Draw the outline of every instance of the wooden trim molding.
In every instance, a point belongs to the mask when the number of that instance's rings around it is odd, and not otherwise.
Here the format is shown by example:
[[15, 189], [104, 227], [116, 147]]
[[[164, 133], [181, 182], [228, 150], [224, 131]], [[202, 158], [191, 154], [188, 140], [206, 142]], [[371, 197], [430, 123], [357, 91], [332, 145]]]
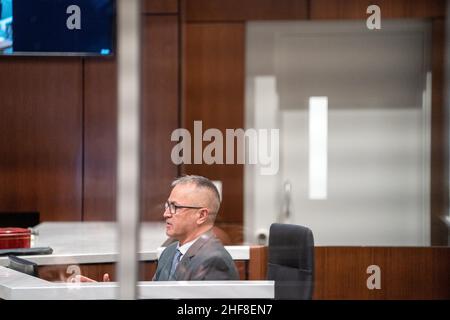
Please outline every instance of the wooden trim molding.
[[248, 269], [248, 280], [262, 280], [266, 279], [267, 275], [268, 248], [267, 246], [250, 246], [250, 257]]
[[448, 227], [443, 219], [448, 213], [448, 135], [447, 114], [444, 99], [444, 87], [445, 49], [445, 19], [433, 19], [432, 24], [432, 94], [431, 123], [431, 154], [430, 165], [431, 169], [430, 180], [430, 214], [431, 236], [431, 245], [448, 245]]
[[188, 22], [233, 22], [253, 20], [289, 20], [306, 19], [308, 10], [308, 0], [182, 0], [183, 11], [184, 19]]
[[378, 5], [381, 10], [381, 17], [390, 19], [399, 18], [436, 18], [445, 16], [445, 0], [310, 0], [310, 19], [365, 19], [369, 16], [366, 12], [369, 5]]
[[368, 16], [366, 12], [368, 6], [377, 5], [381, 8], [382, 18], [441, 18], [445, 16], [445, 0], [330, 0], [217, 0], [181, 0], [182, 11], [185, 21], [190, 22], [230, 22], [256, 20], [294, 20], [317, 19], [366, 19]]
[[177, 14], [178, 12], [178, 0], [144, 0], [142, 6], [142, 13], [147, 14]]

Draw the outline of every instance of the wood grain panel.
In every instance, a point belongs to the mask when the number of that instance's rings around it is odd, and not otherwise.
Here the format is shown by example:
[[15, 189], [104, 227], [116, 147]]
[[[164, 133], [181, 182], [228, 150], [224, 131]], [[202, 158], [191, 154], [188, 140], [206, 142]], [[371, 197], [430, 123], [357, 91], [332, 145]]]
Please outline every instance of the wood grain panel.
[[5, 76], [0, 77], [1, 108], [0, 125], [0, 211], [40, 211], [42, 221], [81, 220], [82, 162], [82, 64], [80, 58], [25, 58], [15, 57], [0, 59], [0, 73]]
[[[450, 248], [439, 247], [315, 247], [315, 282], [314, 299], [353, 299], [357, 300], [368, 299], [385, 299], [389, 300], [406, 299], [450, 299], [450, 278], [448, 272], [450, 268]], [[239, 271], [241, 279], [256, 280], [266, 280], [267, 266], [267, 246], [253, 246], [250, 252], [250, 261], [235, 261]], [[115, 279], [115, 264], [101, 264], [79, 265], [82, 274], [96, 280], [101, 280], [104, 273], [109, 273], [113, 282]], [[67, 266], [40, 266], [39, 271], [39, 277], [51, 281], [66, 281], [70, 274], [66, 274]], [[367, 271], [368, 266], [379, 265], [381, 272], [381, 288], [372, 290], [367, 289], [367, 280], [370, 275]], [[140, 262], [140, 280], [151, 280], [156, 269], [156, 262]]]
[[[366, 272], [368, 266], [375, 264], [379, 265], [384, 269], [386, 261], [384, 254], [378, 255], [375, 260], [370, 250], [356, 248], [315, 248], [315, 276], [314, 299], [380, 299], [384, 296], [377, 290], [373, 291], [369, 291], [366, 286], [366, 280], [369, 275]], [[382, 276], [382, 288], [385, 288], [385, 280]]]
[[[115, 274], [115, 264], [111, 263], [101, 263], [97, 264], [90, 264], [72, 265], [72, 267], [78, 267], [80, 271], [80, 274], [96, 281], [102, 281], [105, 273], [109, 273], [111, 281], [116, 281]], [[69, 265], [48, 265], [44, 266], [38, 266], [38, 274], [39, 278], [49, 281], [54, 282], [67, 282], [68, 280], [74, 273], [73, 269], [69, 269]]]
[[[448, 271], [450, 267], [450, 248], [444, 247], [315, 247], [315, 278], [314, 299], [337, 299], [341, 300], [350, 299], [360, 300], [377, 299], [397, 300], [402, 299], [450, 299], [450, 279]], [[256, 247], [251, 247], [249, 266], [249, 280], [266, 280], [267, 252], [267, 247]], [[367, 272], [367, 268], [373, 265], [379, 266], [381, 273], [381, 288], [371, 290], [367, 289], [367, 279], [373, 274]]]
[[[210, 128], [218, 128], [225, 139], [225, 129], [244, 128], [244, 87], [245, 23], [194, 23], [185, 25], [184, 71], [183, 76], [183, 123], [192, 135], [192, 163], [194, 148], [194, 121], [202, 121], [203, 132]], [[205, 176], [213, 180], [221, 180], [223, 185], [223, 199], [217, 222], [232, 222], [243, 223], [243, 165], [226, 165], [216, 164], [208, 165], [203, 163], [198, 165], [192, 164], [183, 166], [183, 172], [190, 174], [197, 174]], [[204, 142], [203, 147], [207, 146]]]
[[[222, 236], [223, 239], [227, 239], [227, 241], [223, 241], [221, 242], [225, 245], [242, 245], [242, 244], [244, 240], [244, 229], [242, 223], [232, 223], [220, 222], [216, 222], [215, 227], [222, 232], [224, 236]], [[217, 231], [216, 234], [217, 235], [221, 238]]]
[[[116, 263], [99, 263], [97, 264], [85, 264], [73, 265], [79, 268], [81, 275], [85, 276], [96, 281], [103, 281], [103, 274], [108, 273], [111, 281], [117, 281], [116, 274]], [[47, 266], [38, 266], [38, 274], [39, 278], [49, 281], [56, 282], [66, 282], [72, 275], [72, 273], [67, 273], [69, 265], [47, 265]], [[140, 269], [139, 281], [151, 281], [156, 269], [157, 264], [153, 261], [139, 262], [139, 271]]]
[[[116, 264], [112, 263], [100, 263], [98, 264], [84, 264], [76, 265], [79, 269], [82, 275], [87, 277], [96, 281], [102, 281], [104, 273], [108, 273], [111, 281], [117, 281], [116, 274]], [[67, 273], [69, 265], [50, 265], [46, 266], [38, 266], [38, 276], [42, 279], [53, 282], [67, 282], [72, 273]], [[139, 264], [139, 276], [138, 281], [151, 281], [156, 271], [157, 265], [157, 261], [141, 261]], [[246, 265], [247, 261], [241, 260], [236, 260], [235, 263], [239, 273], [241, 280], [250, 280], [246, 278], [247, 273], [246, 270]]]
[[381, 10], [381, 18], [428, 18], [443, 17], [445, 14], [445, 0], [356, 0], [310, 0], [310, 19], [366, 19], [370, 16], [366, 12], [368, 6], [373, 5], [378, 5]]
[[116, 203], [116, 177], [117, 155], [117, 67], [115, 59], [103, 59], [91, 58], [85, 60], [84, 71], [84, 187], [83, 221], [114, 221], [116, 215], [115, 211]]
[[267, 273], [268, 251], [268, 246], [252, 246], [250, 249], [249, 272], [248, 280], [263, 280], [267, 279]]
[[[393, 247], [315, 247], [315, 288], [314, 299], [444, 299], [450, 299], [450, 278], [448, 272], [450, 268], [450, 248], [438, 247], [431, 248]], [[366, 283], [368, 278], [367, 267], [377, 265], [381, 270], [381, 289], [368, 290]]]
[[155, 221], [162, 220], [163, 210], [162, 205], [166, 200], [170, 192], [170, 183], [178, 174], [178, 167], [171, 162], [171, 151], [174, 144], [171, 141], [171, 132], [179, 127], [179, 100], [178, 96], [179, 86], [178, 20], [177, 16], [148, 16], [143, 19], [143, 54], [142, 59], [143, 63], [142, 120], [142, 135], [141, 139], [142, 147], [141, 170], [142, 200], [141, 204], [142, 212], [142, 219], [148, 221]]
[[221, 21], [225, 22], [255, 20], [284, 20], [307, 19], [307, 0], [216, 0], [182, 0], [184, 16], [185, 20], [189, 22], [200, 21]]
[[240, 260], [235, 260], [234, 262], [236, 266], [239, 275], [239, 279], [242, 280], [248, 280], [248, 261]]
[[142, 281], [150, 281], [152, 280], [157, 268], [157, 262], [155, 261], [150, 261], [152, 262], [146, 261], [148, 262], [140, 262], [139, 265], [139, 273], [140, 271], [139, 280]]
[[142, 5], [143, 7], [142, 9], [143, 13], [151, 14], [166, 13], [177, 13], [178, 11], [178, 0], [144, 0]]
[[431, 168], [430, 210], [431, 218], [431, 245], [448, 245], [448, 228], [446, 224], [443, 220], [448, 212], [448, 180], [447, 176], [448, 168], [448, 125], [446, 120], [447, 114], [444, 101], [444, 77], [445, 55], [445, 23], [443, 19], [434, 19], [432, 25], [432, 99], [431, 122], [431, 160], [430, 164]]

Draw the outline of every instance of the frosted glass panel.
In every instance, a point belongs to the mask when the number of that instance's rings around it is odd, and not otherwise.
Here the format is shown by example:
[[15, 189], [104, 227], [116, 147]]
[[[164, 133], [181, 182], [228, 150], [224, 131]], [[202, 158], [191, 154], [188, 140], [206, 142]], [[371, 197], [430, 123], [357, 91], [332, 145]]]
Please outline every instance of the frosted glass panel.
[[[426, 75], [429, 70], [429, 25], [422, 21], [397, 22], [384, 20], [382, 31], [366, 30], [364, 21], [332, 22], [251, 22], [247, 28], [247, 52], [246, 127], [255, 129], [280, 128], [280, 168], [278, 176], [262, 177], [255, 166], [245, 165], [245, 207], [246, 241], [257, 241], [258, 233], [265, 232], [273, 222], [289, 222], [304, 225], [312, 229], [317, 245], [360, 245], [413, 246], [429, 245], [429, 158], [429, 100], [422, 98], [428, 96], [431, 88], [426, 82]], [[311, 180], [314, 175], [312, 170], [321, 163], [314, 158], [310, 131], [314, 121], [310, 109], [310, 97], [327, 97], [327, 125], [320, 130], [326, 138], [325, 147], [321, 147], [326, 154], [325, 174], [321, 179], [327, 184], [320, 197], [311, 197]], [[278, 97], [278, 109], [269, 111], [255, 99], [254, 82], [262, 77], [269, 77], [276, 86], [274, 95]], [[286, 210], [285, 199], [289, 199], [289, 210]]]
[[423, 83], [423, 66], [424, 52], [423, 47], [424, 35], [420, 32], [395, 31], [382, 33], [375, 33], [355, 31], [349, 31], [345, 34], [303, 31], [303, 34], [277, 36], [275, 56], [276, 60], [275, 65], [281, 99], [281, 109], [297, 109], [302, 106], [306, 108], [310, 96], [325, 95], [329, 97], [330, 102], [334, 108], [376, 108], [380, 106], [397, 106], [408, 107], [420, 105]]

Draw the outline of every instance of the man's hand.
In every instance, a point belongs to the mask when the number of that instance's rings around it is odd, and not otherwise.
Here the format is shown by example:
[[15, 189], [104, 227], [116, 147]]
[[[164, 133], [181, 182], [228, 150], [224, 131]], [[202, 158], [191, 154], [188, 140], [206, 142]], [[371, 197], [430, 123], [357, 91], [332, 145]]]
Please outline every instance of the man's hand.
[[[98, 282], [90, 278], [80, 275], [76, 275], [76, 276], [70, 279], [69, 278], [69, 282], [73, 283], [88, 282]], [[105, 273], [103, 276], [103, 282], [110, 282], [110, 278], [108, 273]]]

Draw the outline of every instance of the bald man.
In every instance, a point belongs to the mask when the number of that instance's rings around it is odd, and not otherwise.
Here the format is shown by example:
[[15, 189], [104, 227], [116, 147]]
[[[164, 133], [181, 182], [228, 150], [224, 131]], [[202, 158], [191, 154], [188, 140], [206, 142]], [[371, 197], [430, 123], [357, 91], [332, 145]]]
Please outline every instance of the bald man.
[[235, 265], [230, 255], [225, 249], [222, 244], [214, 235], [213, 230], [215, 220], [220, 207], [220, 196], [215, 186], [208, 178], [190, 175], [176, 179], [172, 184], [172, 191], [165, 205], [164, 217], [166, 221], [166, 234], [177, 241], [168, 246], [161, 255], [153, 281], [212, 280], [238, 280], [239, 276]]

